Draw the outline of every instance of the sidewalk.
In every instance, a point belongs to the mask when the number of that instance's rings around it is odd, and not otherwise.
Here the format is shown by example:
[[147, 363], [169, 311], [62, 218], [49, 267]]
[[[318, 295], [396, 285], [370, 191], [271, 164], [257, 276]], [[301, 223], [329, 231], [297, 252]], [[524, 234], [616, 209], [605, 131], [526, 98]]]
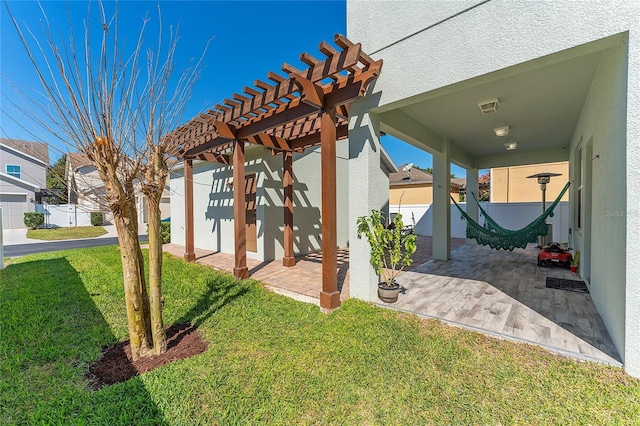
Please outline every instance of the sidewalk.
[[[42, 243], [46, 241], [35, 239], [30, 239], [26, 237], [27, 231], [26, 227], [25, 229], [9, 229], [3, 230], [2, 241], [2, 245], [4, 246], [21, 245], [25, 244]], [[117, 233], [115, 225], [105, 225], [104, 228], [108, 233], [99, 237], [95, 237], [96, 239], [117, 237]], [[144, 228], [142, 233], [144, 234]], [[63, 241], [69, 241], [68, 239]]]

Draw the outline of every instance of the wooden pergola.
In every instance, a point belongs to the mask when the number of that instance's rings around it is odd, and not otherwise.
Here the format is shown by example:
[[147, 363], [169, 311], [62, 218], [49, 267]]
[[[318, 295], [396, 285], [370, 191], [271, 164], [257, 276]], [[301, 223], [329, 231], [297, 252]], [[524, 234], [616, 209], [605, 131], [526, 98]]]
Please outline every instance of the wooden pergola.
[[307, 53], [300, 54], [300, 61], [308, 67], [302, 71], [286, 63], [281, 66], [286, 77], [273, 73], [268, 74], [269, 83], [257, 79], [252, 87], [245, 87], [243, 94], [236, 94], [211, 110], [194, 118], [171, 134], [173, 146], [184, 161], [185, 207], [185, 260], [195, 261], [193, 203], [193, 160], [215, 162], [233, 166], [235, 257], [234, 275], [240, 279], [249, 277], [246, 261], [245, 208], [245, 188], [238, 183], [245, 180], [245, 144], [261, 145], [283, 156], [284, 224], [284, 266], [291, 267], [295, 265], [293, 223], [293, 152], [302, 152], [308, 148], [321, 145], [321, 174], [322, 290], [320, 294], [320, 307], [329, 310], [337, 308], [341, 302], [337, 284], [336, 173], [336, 140], [348, 137], [348, 104], [364, 94], [370, 82], [379, 76], [383, 60], [374, 61], [362, 51], [360, 43], [354, 44], [342, 35], [336, 35], [333, 40], [337, 48], [325, 42], [320, 43], [319, 50], [325, 59], [320, 60]]

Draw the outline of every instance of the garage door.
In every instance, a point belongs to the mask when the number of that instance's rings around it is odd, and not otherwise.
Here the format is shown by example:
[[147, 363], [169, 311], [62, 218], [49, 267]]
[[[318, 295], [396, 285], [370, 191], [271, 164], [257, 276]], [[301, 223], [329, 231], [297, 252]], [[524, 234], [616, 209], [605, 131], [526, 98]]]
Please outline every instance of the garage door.
[[2, 207], [2, 221], [3, 229], [10, 229], [25, 228], [24, 221], [23, 223], [24, 214], [27, 210], [27, 196], [20, 194], [0, 194], [0, 207]]

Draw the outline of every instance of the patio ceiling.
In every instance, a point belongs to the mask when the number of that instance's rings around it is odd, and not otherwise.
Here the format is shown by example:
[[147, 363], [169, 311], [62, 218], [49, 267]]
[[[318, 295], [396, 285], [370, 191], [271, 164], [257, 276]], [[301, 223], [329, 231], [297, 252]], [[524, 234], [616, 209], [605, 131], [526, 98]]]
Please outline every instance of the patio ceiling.
[[[380, 114], [382, 130], [426, 151], [439, 151], [442, 137], [449, 138], [454, 148], [451, 156], [453, 162], [464, 167], [485, 168], [567, 160], [569, 144], [589, 91], [601, 57], [601, 50], [566, 59], [567, 54], [542, 58], [459, 83], [416, 97], [413, 103], [390, 109]], [[493, 98], [499, 98], [500, 104], [496, 112], [484, 115], [477, 103]], [[511, 129], [507, 137], [497, 137], [492, 129], [508, 125]], [[503, 144], [513, 140], [518, 142], [517, 149], [509, 152]]]

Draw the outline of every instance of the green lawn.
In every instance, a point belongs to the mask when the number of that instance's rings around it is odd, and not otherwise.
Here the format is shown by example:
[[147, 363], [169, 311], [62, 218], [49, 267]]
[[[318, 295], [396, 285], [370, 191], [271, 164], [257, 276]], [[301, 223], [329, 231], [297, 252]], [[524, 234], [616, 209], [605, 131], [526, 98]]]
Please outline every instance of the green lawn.
[[640, 417], [640, 383], [614, 368], [569, 360], [530, 346], [497, 340], [472, 332], [380, 308], [358, 301], [348, 301], [332, 315], [321, 314], [316, 306], [300, 303], [265, 290], [259, 283], [249, 280], [238, 282], [224, 274], [174, 258], [166, 258], [164, 280], [166, 323], [197, 323], [210, 348], [201, 355], [170, 364], [123, 383], [92, 391], [84, 377], [89, 365], [100, 356], [101, 348], [127, 338], [119, 254], [116, 246], [35, 255], [15, 259], [0, 274], [0, 424], [160, 424], [175, 425], [202, 424], [638, 424]]
[[54, 240], [79, 239], [84, 238], [91, 238], [101, 236], [108, 232], [101, 226], [85, 226], [83, 227], [66, 227], [45, 229], [27, 230], [27, 238], [51, 241]]

